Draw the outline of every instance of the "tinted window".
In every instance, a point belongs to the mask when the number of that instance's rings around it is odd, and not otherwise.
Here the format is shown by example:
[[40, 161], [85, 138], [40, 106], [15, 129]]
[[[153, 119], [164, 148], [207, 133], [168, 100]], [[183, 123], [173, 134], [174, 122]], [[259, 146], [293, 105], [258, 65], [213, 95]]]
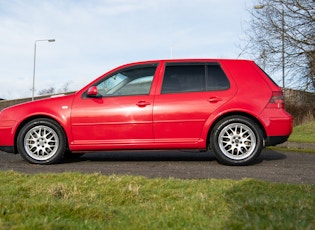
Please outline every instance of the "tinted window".
[[206, 64], [183, 64], [173, 65], [166, 66], [165, 70], [163, 83], [162, 88], [162, 94], [171, 93], [188, 92], [192, 92], [217, 90], [221, 90], [228, 89], [230, 85], [228, 80], [225, 74], [221, 68], [217, 63], [208, 63]]
[[203, 91], [205, 90], [205, 65], [179, 65], [177, 66], [166, 66], [163, 83], [162, 89], [162, 93], [190, 92]]
[[228, 80], [225, 74], [219, 65], [208, 65], [207, 68], [207, 90], [221, 90], [228, 89], [230, 85]]
[[96, 85], [98, 92], [101, 96], [122, 95], [138, 95], [149, 94], [154, 74], [157, 66], [153, 66], [145, 67], [141, 67], [124, 70], [113, 75], [107, 78], [100, 82]]

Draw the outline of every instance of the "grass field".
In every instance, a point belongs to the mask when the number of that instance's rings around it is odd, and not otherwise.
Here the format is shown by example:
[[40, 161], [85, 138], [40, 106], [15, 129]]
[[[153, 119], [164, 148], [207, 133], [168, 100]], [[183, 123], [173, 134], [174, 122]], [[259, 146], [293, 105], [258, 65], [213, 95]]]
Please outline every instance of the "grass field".
[[0, 229], [315, 229], [315, 185], [304, 185], [282, 184], [245, 179], [238, 181], [209, 179], [197, 180], [163, 179], [148, 179], [143, 177], [121, 176], [105, 176], [98, 174], [85, 174], [75, 173], [27, 175], [14, 172], [0, 172]]
[[297, 142], [310, 143], [315, 143], [315, 120], [311, 121], [309, 121], [300, 125], [294, 127], [292, 134], [289, 138], [289, 141]]

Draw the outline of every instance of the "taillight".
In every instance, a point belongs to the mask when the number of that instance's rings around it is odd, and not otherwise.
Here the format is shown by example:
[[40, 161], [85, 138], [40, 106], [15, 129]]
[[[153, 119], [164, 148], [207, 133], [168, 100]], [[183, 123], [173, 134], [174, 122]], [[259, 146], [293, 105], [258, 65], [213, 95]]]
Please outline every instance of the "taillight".
[[284, 97], [282, 91], [275, 91], [271, 93], [273, 94], [272, 95], [269, 102], [267, 106], [269, 108], [276, 108], [283, 109], [284, 107]]

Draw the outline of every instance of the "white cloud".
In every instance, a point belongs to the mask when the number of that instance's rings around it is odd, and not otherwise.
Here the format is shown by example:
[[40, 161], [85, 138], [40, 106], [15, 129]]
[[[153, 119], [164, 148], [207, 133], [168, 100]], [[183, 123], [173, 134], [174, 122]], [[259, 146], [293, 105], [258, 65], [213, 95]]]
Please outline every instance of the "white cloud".
[[65, 83], [70, 82], [70, 90], [78, 89], [113, 67], [128, 62], [150, 59], [170, 58], [172, 46], [174, 58], [195, 57], [236, 57], [240, 51], [234, 46], [242, 35], [241, 23], [242, 17], [246, 17], [245, 1], [224, 0], [220, 1], [212, 0], [157, 0], [153, 1], [143, 0], [116, 0], [66, 1], [13, 0], [9, 1], [0, 1], [0, 94], [0, 98], [12, 99], [19, 97], [26, 97], [31, 95], [33, 67], [34, 45], [34, 40], [52, 38], [57, 39], [55, 43], [37, 42], [36, 77], [36, 87], [37, 91], [53, 86], [57, 89], [62, 88]]

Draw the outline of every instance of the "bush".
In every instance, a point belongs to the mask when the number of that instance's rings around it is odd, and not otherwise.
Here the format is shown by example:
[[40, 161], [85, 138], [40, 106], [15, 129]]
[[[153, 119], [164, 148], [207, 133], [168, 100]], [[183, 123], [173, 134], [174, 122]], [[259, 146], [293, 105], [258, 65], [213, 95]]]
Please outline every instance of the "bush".
[[290, 113], [294, 118], [294, 125], [297, 125], [311, 121], [315, 119], [315, 112], [314, 108], [310, 107], [311, 106], [300, 105], [288, 102], [286, 102], [285, 107], [286, 111]]
[[285, 101], [285, 108], [294, 118], [294, 125], [298, 125], [307, 122], [311, 121], [315, 119], [315, 94], [310, 92], [301, 91], [289, 89], [285, 89], [284, 91]]

